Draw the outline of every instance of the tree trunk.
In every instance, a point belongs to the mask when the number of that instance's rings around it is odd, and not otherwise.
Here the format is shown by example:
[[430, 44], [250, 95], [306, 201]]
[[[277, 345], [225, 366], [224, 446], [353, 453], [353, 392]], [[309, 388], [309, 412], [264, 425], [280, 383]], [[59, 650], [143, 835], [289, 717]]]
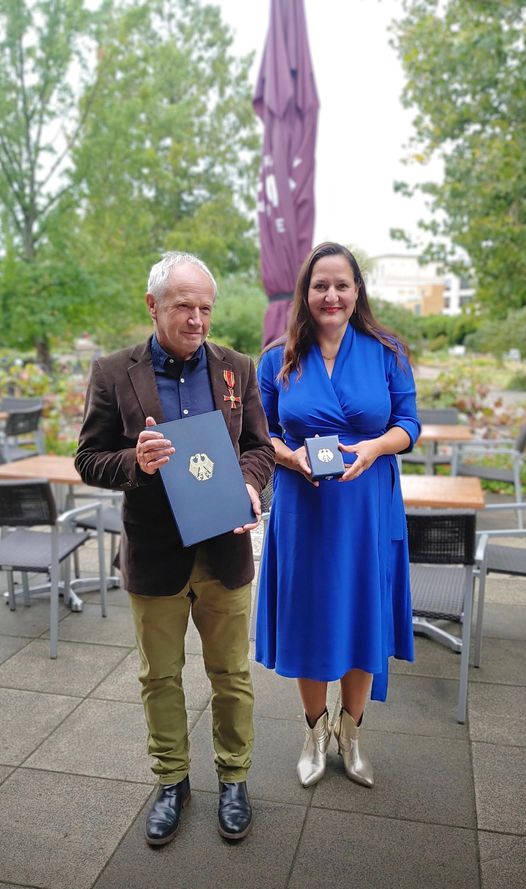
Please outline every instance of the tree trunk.
[[35, 346], [37, 363], [48, 373], [50, 373], [52, 368], [52, 360], [48, 338], [45, 335], [35, 342]]

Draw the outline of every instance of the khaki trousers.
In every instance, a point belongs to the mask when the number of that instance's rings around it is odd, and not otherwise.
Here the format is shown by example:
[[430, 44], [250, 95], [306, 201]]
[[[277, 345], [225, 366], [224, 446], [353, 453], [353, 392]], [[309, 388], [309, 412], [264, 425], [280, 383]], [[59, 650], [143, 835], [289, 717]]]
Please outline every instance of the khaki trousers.
[[218, 779], [225, 782], [244, 781], [250, 767], [253, 744], [253, 694], [248, 655], [251, 584], [230, 591], [209, 573], [202, 549], [198, 548], [194, 568], [187, 584], [177, 594], [158, 597], [149, 597], [130, 594], [140, 661], [139, 679], [142, 685], [142, 698], [149, 732], [148, 753], [155, 759], [152, 768], [162, 784], [178, 783], [188, 775], [190, 763], [186, 707], [181, 674], [185, 662], [184, 643], [190, 611], [201, 638], [205, 668], [212, 687], [213, 741]]

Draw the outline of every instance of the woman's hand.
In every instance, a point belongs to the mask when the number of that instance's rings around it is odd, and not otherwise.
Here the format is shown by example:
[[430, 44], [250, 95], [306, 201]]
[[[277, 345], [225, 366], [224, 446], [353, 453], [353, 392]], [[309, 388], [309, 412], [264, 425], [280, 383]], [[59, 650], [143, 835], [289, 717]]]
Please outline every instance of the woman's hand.
[[355, 454], [356, 458], [352, 464], [345, 464], [346, 468], [344, 475], [338, 481], [343, 482], [350, 481], [358, 477], [372, 465], [377, 458], [383, 452], [378, 443], [378, 439], [360, 441], [354, 445], [347, 445], [339, 444], [339, 448], [342, 453], [348, 453]]
[[290, 452], [290, 456], [287, 464], [289, 468], [302, 474], [311, 485], [318, 487], [320, 482], [311, 480], [312, 472], [307, 460], [305, 446], [301, 446], [296, 450]]

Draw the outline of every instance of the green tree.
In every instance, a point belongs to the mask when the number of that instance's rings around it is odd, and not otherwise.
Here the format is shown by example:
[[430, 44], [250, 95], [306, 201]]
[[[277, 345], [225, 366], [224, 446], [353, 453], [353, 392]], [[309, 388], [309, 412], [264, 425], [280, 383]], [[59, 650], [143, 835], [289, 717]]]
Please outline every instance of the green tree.
[[[426, 257], [439, 259], [459, 271], [455, 256], [467, 256], [477, 282], [477, 295], [490, 314], [502, 318], [509, 309], [526, 305], [526, 41], [526, 2], [519, 0], [403, 0], [405, 16], [393, 26], [394, 38], [407, 78], [402, 100], [407, 107], [416, 109], [410, 161], [424, 166], [435, 156], [443, 161], [443, 180], [440, 184], [428, 182], [416, 187], [427, 195], [432, 216], [419, 224], [429, 240]], [[399, 190], [409, 195], [415, 191], [405, 183], [396, 184]]]
[[28, 331], [42, 361], [47, 364], [50, 330], [61, 333], [61, 317], [54, 310], [65, 282], [67, 294], [78, 287], [78, 270], [70, 268], [67, 261], [57, 264], [52, 245], [62, 211], [67, 206], [71, 188], [69, 177], [70, 153], [83, 128], [85, 115], [78, 111], [79, 90], [84, 90], [86, 111], [95, 86], [87, 73], [90, 55], [93, 51], [96, 23], [105, 6], [96, 13], [90, 12], [80, 0], [0, 0], [0, 200], [3, 209], [0, 232], [0, 246], [5, 263], [0, 294], [2, 333], [13, 343], [27, 343]]
[[255, 357], [260, 354], [264, 315], [269, 302], [259, 282], [254, 280], [252, 276], [236, 274], [218, 282], [218, 296], [212, 317], [211, 335], [214, 340]]
[[[96, 275], [114, 283], [112, 305], [120, 320], [136, 321], [143, 312], [142, 296], [146, 271], [164, 249], [190, 250], [206, 261], [216, 275], [222, 276], [255, 267], [257, 260], [257, 247], [251, 215], [256, 189], [258, 143], [250, 98], [249, 59], [236, 59], [231, 53], [232, 35], [221, 21], [219, 9], [191, 0], [138, 1], [123, 5], [98, 50], [98, 93], [88, 107], [85, 136], [74, 152], [75, 176], [82, 197], [78, 228], [79, 243]], [[130, 301], [130, 291], [140, 296]]]
[[469, 347], [480, 352], [487, 352], [499, 357], [511, 349], [517, 349], [524, 357], [526, 340], [526, 306], [521, 309], [509, 312], [507, 318], [503, 320], [488, 319], [481, 324], [476, 332], [469, 334], [466, 338], [466, 342]]
[[250, 59], [236, 59], [231, 52], [232, 37], [217, 8], [194, 0], [102, 0], [93, 13], [87, 0], [0, 0], [0, 194], [5, 210], [0, 222], [0, 320], [6, 345], [37, 346], [40, 360], [47, 364], [50, 342], [63, 341], [87, 328], [107, 344], [115, 333], [120, 343], [145, 317], [143, 297], [148, 267], [168, 248], [196, 252], [221, 276], [256, 266], [257, 250], [251, 211], [257, 176], [257, 144], [248, 77]]

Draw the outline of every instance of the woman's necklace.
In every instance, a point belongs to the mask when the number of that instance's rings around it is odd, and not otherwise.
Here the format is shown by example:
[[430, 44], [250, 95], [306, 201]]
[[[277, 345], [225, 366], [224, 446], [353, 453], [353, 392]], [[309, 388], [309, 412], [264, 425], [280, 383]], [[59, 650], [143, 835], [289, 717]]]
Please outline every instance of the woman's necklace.
[[322, 356], [324, 359], [325, 360], [330, 361], [334, 361], [336, 357], [336, 355], [333, 356], [329, 356], [325, 355], [322, 351]]

